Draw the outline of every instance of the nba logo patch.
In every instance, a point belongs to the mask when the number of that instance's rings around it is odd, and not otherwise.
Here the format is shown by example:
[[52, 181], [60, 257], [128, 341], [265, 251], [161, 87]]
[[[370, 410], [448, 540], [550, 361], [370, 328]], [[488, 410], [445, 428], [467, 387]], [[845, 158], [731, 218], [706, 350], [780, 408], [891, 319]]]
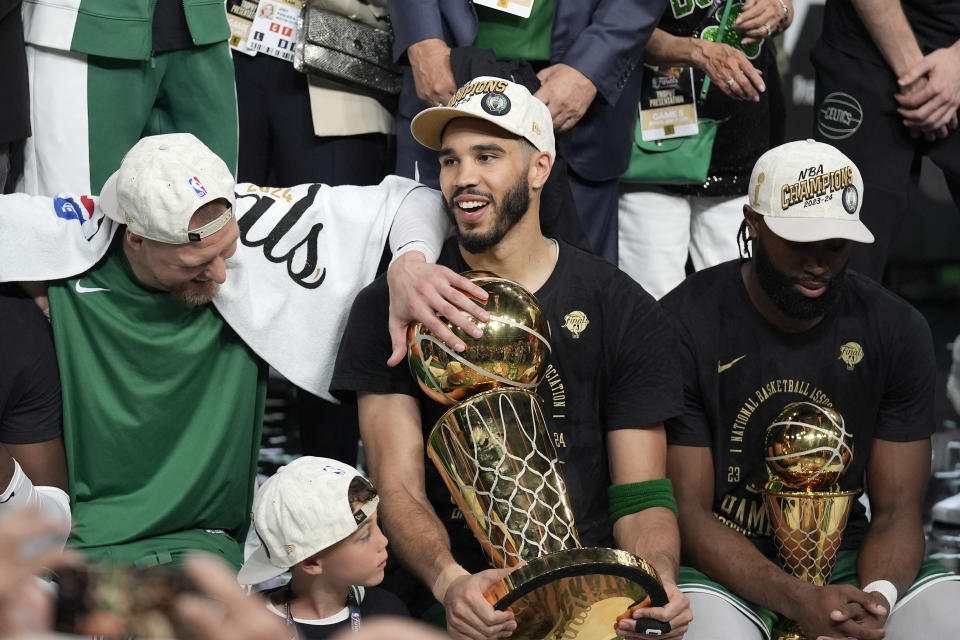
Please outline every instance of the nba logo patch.
[[92, 215], [89, 208], [85, 209], [72, 198], [54, 198], [54, 209], [57, 217], [67, 220], [77, 220], [82, 224], [88, 220]]
[[207, 191], [203, 185], [198, 177], [194, 176], [188, 180], [190, 185], [198, 196], [202, 198], [207, 195]]

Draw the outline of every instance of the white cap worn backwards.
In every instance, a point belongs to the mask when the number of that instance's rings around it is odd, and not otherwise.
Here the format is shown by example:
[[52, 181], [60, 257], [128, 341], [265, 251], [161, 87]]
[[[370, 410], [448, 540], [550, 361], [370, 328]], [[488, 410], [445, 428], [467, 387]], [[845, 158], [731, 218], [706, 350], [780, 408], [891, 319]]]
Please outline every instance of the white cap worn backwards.
[[[126, 225], [134, 234], [166, 244], [182, 244], [199, 241], [223, 228], [233, 215], [235, 205], [234, 178], [224, 161], [190, 133], [177, 133], [146, 137], [137, 142], [122, 159], [120, 167], [106, 182], [101, 192], [99, 204], [107, 217]], [[218, 199], [225, 199], [230, 205], [221, 216], [197, 229], [189, 230], [190, 219], [199, 208]]]
[[364, 503], [357, 511], [353, 511], [348, 492], [351, 482], [358, 477], [367, 481], [354, 467], [330, 458], [304, 456], [281, 468], [261, 485], [253, 500], [252, 524], [262, 544], [245, 562], [238, 574], [238, 582], [247, 585], [258, 584], [277, 576], [298, 563], [346, 538], [359, 528], [376, 510], [379, 500], [378, 495]]

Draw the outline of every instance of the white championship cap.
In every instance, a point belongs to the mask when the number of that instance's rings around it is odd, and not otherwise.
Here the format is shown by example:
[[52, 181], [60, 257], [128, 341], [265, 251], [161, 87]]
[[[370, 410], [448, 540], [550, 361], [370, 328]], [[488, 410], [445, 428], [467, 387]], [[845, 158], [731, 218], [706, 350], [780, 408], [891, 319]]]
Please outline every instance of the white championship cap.
[[465, 117], [482, 119], [490, 122], [513, 134], [525, 138], [537, 149], [549, 153], [552, 162], [556, 155], [554, 134], [552, 120], [549, 110], [543, 102], [534, 96], [522, 85], [500, 78], [485, 76], [474, 79], [458, 89], [447, 105], [423, 110], [411, 121], [411, 131], [414, 138], [429, 149], [440, 150], [442, 133], [447, 124], [453, 119]]
[[[224, 161], [190, 133], [177, 133], [146, 137], [138, 141], [123, 157], [120, 167], [106, 182], [101, 191], [99, 204], [107, 217], [126, 225], [134, 234], [166, 244], [182, 244], [199, 241], [221, 229], [232, 218], [235, 205], [234, 178]], [[190, 219], [199, 208], [218, 199], [225, 199], [230, 206], [221, 216], [197, 229], [188, 230]]]
[[859, 171], [852, 161], [832, 146], [809, 139], [786, 143], [764, 153], [755, 164], [751, 175], [748, 194], [750, 207], [763, 216], [766, 224], [777, 236], [793, 242], [812, 242], [833, 239], [846, 239], [863, 243], [873, 243], [874, 236], [859, 218], [863, 195], [863, 182]]
[[369, 483], [355, 468], [330, 458], [304, 456], [281, 468], [261, 485], [253, 500], [252, 524], [262, 544], [246, 561], [239, 571], [238, 580], [241, 584], [254, 585], [278, 576], [298, 563], [346, 538], [359, 528], [375, 511], [380, 499], [376, 495], [354, 512], [349, 501], [348, 490], [353, 479], [358, 477]]

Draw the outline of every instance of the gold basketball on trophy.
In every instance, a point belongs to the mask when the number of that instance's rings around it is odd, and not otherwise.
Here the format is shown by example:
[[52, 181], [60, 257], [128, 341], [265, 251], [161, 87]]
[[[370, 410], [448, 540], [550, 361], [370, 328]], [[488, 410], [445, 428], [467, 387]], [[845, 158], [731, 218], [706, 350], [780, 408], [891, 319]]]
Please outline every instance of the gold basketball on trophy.
[[852, 461], [853, 455], [853, 437], [846, 429], [842, 416], [832, 409], [809, 402], [795, 402], [787, 404], [766, 430], [764, 444], [764, 454], [771, 480], [778, 480], [786, 487], [797, 490], [814, 491], [825, 491], [833, 487]]
[[517, 388], [531, 391], [535, 389], [546, 366], [550, 352], [548, 323], [534, 296], [518, 284], [488, 272], [470, 271], [462, 274], [489, 293], [486, 303], [476, 300], [491, 315], [488, 323], [476, 323], [485, 331], [482, 338], [476, 340], [442, 317], [447, 326], [466, 346], [466, 351], [458, 353], [437, 338], [419, 322], [411, 323], [407, 330], [408, 363], [421, 388], [432, 399], [443, 404], [452, 405], [484, 391], [500, 388]]

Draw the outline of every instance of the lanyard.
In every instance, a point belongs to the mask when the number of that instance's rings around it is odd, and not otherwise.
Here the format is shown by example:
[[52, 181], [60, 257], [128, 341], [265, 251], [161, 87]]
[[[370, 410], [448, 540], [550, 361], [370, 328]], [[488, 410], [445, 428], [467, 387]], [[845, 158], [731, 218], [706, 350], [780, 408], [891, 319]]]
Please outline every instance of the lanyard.
[[[347, 603], [351, 628], [354, 633], [359, 632], [360, 629], [361, 615], [359, 611], [359, 604], [356, 599], [353, 587], [348, 592], [348, 598]], [[286, 597], [284, 601], [284, 608], [286, 623], [287, 625], [295, 628], [295, 623], [291, 611], [291, 606], [292, 592], [288, 584], [286, 591]]]

